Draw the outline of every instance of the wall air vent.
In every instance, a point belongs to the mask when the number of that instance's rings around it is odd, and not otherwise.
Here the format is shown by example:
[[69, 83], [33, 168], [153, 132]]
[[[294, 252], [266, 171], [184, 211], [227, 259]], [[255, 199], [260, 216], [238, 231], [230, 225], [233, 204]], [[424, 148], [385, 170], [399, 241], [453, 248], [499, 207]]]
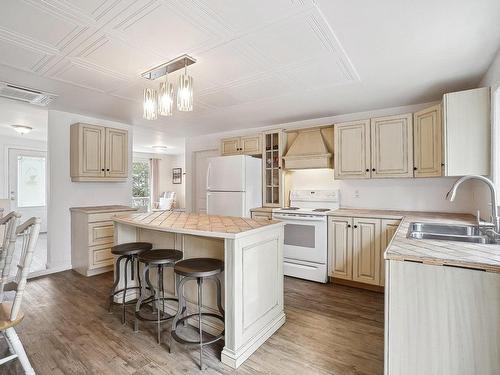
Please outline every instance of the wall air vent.
[[32, 89], [11, 84], [4, 82], [0, 82], [0, 97], [3, 97], [20, 101], [40, 106], [46, 106], [55, 99], [57, 95]]

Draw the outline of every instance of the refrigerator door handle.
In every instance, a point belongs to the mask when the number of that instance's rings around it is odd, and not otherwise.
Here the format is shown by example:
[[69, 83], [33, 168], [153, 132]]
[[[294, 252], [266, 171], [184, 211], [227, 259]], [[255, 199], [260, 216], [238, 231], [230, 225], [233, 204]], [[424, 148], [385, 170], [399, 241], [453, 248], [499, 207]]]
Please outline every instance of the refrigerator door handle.
[[206, 189], [209, 190], [210, 188], [209, 184], [210, 178], [211, 163], [209, 162], [208, 164], [206, 178]]

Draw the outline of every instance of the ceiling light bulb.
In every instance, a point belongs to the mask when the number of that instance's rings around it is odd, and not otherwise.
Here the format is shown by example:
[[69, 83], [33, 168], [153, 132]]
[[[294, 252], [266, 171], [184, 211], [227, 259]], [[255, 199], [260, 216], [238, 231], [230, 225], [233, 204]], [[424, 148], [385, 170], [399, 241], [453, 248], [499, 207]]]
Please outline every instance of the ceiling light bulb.
[[193, 111], [193, 78], [187, 74], [187, 66], [186, 64], [184, 74], [181, 74], [179, 78], [179, 84], [177, 98], [177, 107], [179, 111]]
[[157, 96], [157, 91], [153, 89], [147, 88], [145, 88], [144, 91], [143, 113], [143, 117], [148, 120], [152, 120], [156, 119], [158, 115], [157, 110], [158, 103]]
[[163, 116], [171, 116], [173, 112], [173, 84], [169, 83], [166, 74], [165, 82], [161, 82], [159, 91], [158, 110], [159, 114]]
[[32, 127], [31, 127], [24, 125], [12, 125], [15, 131], [21, 134], [26, 134], [32, 131]]

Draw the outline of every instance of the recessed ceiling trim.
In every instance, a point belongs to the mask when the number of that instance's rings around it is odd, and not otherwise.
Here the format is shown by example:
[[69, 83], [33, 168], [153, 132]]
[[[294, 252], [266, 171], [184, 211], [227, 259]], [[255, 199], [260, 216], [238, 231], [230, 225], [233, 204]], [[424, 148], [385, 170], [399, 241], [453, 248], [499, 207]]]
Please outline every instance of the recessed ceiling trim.
[[151, 69], [141, 74], [142, 77], [150, 80], [154, 80], [167, 74], [172, 73], [185, 67], [196, 63], [196, 60], [188, 55], [186, 54], [181, 56]]

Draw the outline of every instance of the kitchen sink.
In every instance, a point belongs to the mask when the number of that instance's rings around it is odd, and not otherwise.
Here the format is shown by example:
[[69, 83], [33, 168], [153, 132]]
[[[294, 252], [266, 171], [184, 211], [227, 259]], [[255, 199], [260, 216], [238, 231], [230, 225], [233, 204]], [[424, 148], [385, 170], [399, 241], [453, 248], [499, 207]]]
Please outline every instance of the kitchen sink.
[[428, 223], [414, 222], [409, 225], [408, 238], [423, 239], [440, 240], [464, 242], [484, 244], [489, 244], [498, 243], [494, 239], [486, 235], [482, 234], [477, 226], [469, 225], [458, 225], [434, 223]]

